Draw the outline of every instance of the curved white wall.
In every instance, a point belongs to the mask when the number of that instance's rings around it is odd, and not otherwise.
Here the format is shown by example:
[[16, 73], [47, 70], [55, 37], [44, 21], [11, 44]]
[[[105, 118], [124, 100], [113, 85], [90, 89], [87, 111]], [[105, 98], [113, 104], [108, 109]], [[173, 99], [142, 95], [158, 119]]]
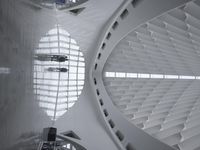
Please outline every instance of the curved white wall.
[[[104, 68], [104, 72], [127, 72], [138, 73], [140, 74], [132, 78], [120, 77], [112, 77], [110, 78], [104, 77], [104, 84], [114, 104], [131, 122], [149, 134], [171, 146], [175, 147], [182, 150], [193, 149], [197, 149], [200, 147], [199, 142], [200, 136], [199, 127], [200, 123], [198, 117], [200, 115], [198, 110], [200, 101], [199, 88], [200, 90], [199, 71], [199, 55], [200, 49], [199, 40], [200, 32], [199, 25], [200, 21], [199, 18], [200, 8], [199, 1], [194, 1], [186, 4], [161, 15], [146, 23], [138, 27], [132, 32], [130, 33], [122, 40], [118, 44], [112, 52], [107, 61]], [[151, 75], [165, 75], [164, 78], [148, 78], [149, 73]], [[178, 78], [171, 78], [176, 76]]]
[[[181, 5], [187, 1], [175, 1], [177, 2], [172, 1], [168, 2], [164, 1], [142, 1], [136, 5], [130, 1], [130, 6], [129, 4], [125, 5], [121, 9], [116, 15], [113, 20], [111, 20], [108, 27], [103, 33], [99, 43], [99, 48], [96, 54], [96, 58], [95, 58], [93, 67], [91, 70], [92, 74], [91, 78], [91, 82], [93, 82], [94, 90], [97, 99], [106, 123], [107, 123], [109, 129], [112, 134], [116, 139], [121, 147], [128, 150], [131, 149], [171, 149], [170, 147], [156, 140], [147, 134], [146, 134], [128, 122], [114, 106], [105, 88], [102, 80], [103, 72], [103, 68], [110, 54], [119, 41], [124, 37], [130, 32], [141, 24], [146, 22], [159, 15], [171, 9]], [[125, 68], [117, 67], [120, 69], [127, 69]], [[141, 144], [142, 141], [145, 145]], [[154, 6], [160, 6], [155, 8]]]
[[[93, 39], [94, 45], [91, 46], [89, 53], [85, 52], [86, 68], [86, 78], [84, 88], [79, 100], [67, 114], [58, 119], [55, 125], [59, 129], [59, 133], [68, 130], [72, 130], [80, 136], [82, 144], [89, 150], [108, 149], [113, 150], [117, 149], [124, 150], [143, 150], [148, 149], [153, 150], [158, 149], [167, 150], [171, 150], [171, 147], [153, 138], [129, 122], [127, 120], [113, 104], [104, 86], [102, 78], [104, 66], [113, 49], [119, 42], [124, 37], [139, 25], [171, 9], [181, 5], [188, 0], [171, 0], [167, 1], [163, 0], [144, 0], [136, 5], [129, 0], [124, 2], [111, 18], [109, 22], [104, 26], [98, 39]], [[1, 137], [5, 137], [1, 141], [1, 150], [15, 142], [22, 133], [31, 131], [40, 132], [42, 128], [51, 125], [51, 121], [39, 107], [34, 98], [31, 87], [32, 75], [31, 76], [32, 62], [31, 64], [32, 51], [42, 35], [43, 35], [55, 25], [56, 21], [54, 17], [50, 16], [46, 17], [46, 13], [40, 13], [36, 12], [32, 14], [32, 11], [24, 11], [30, 13], [23, 13], [17, 10], [20, 8], [15, 1], [7, 1], [2, 7], [2, 15], [1, 17], [3, 24], [4, 35], [10, 38], [4, 39], [8, 42], [3, 47], [4, 54], [8, 57], [7, 53], [11, 55], [13, 60], [8, 63], [11, 67], [11, 75], [6, 77], [4, 81], [7, 81], [9, 92], [13, 94], [8, 98], [10, 105], [4, 104], [10, 107], [5, 112], [0, 119], [2, 123], [0, 133]], [[9, 39], [12, 39], [14, 44], [8, 48]], [[87, 35], [83, 37], [79, 37], [79, 39], [84, 38], [82, 43], [87, 42]], [[17, 90], [10, 90], [14, 84]], [[65, 18], [61, 21], [65, 22]], [[86, 28], [87, 22], [84, 27]], [[97, 51], [91, 51], [95, 49]]]
[[[10, 68], [10, 74], [1, 76], [1, 95], [0, 126], [0, 135], [1, 139], [0, 144], [0, 149], [4, 150], [13, 145], [24, 140], [25, 139], [20, 139], [25, 135], [36, 135], [42, 132], [43, 128], [48, 126], [52, 126], [52, 121], [39, 106], [33, 93], [33, 56], [35, 48], [38, 44], [41, 37], [45, 35], [50, 29], [54, 27], [57, 21], [53, 14], [47, 14], [50, 12], [42, 11], [36, 12], [28, 7], [26, 8], [18, 1], [6, 1], [0, 1], [0, 24], [1, 34], [0, 38], [1, 54], [1, 65], [3, 65]], [[117, 150], [118, 149], [116, 145], [110, 137], [108, 132], [106, 131], [97, 111], [97, 106], [94, 100], [94, 96], [91, 93], [89, 82], [89, 66], [92, 55], [87, 53], [91, 52], [83, 49], [85, 58], [86, 68], [85, 74], [86, 78], [84, 88], [78, 102], [63, 116], [56, 121], [55, 125], [58, 129], [58, 133], [67, 132], [65, 131], [73, 130], [81, 139], [80, 143], [89, 150], [102, 150], [102, 145], [107, 149]], [[92, 35], [83, 33], [82, 33], [79, 39], [83, 38], [82, 43]], [[75, 31], [78, 32], [81, 30], [85, 32], [83, 29], [87, 27], [87, 22], [80, 29], [74, 30], [72, 35], [75, 39], [77, 35], [73, 36]], [[59, 21], [63, 24], [63, 28], [67, 30], [69, 26], [65, 25], [66, 20], [64, 19]], [[91, 31], [93, 37], [98, 32], [97, 27], [95, 27], [96, 32]], [[102, 22], [104, 18], [100, 18]], [[98, 29], [101, 28], [99, 24]], [[66, 13], [63, 13], [68, 17]]]

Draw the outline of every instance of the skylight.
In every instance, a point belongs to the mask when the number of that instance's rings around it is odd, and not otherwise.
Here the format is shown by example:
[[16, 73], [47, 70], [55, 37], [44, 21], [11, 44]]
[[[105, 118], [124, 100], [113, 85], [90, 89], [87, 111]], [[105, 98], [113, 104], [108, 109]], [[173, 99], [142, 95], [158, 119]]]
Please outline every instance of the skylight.
[[[34, 61], [34, 90], [36, 95], [39, 102], [39, 105], [46, 113], [52, 120], [56, 120], [70, 109], [75, 103], [78, 99], [79, 95], [80, 95], [83, 88], [85, 76], [85, 67], [84, 58], [82, 53], [80, 49], [75, 40], [71, 38], [70, 34], [57, 24], [56, 27], [48, 32], [45, 36], [41, 38], [38, 48], [35, 50]], [[64, 57], [62, 61], [58, 61], [57, 57]]]
[[118, 72], [105, 72], [105, 77], [112, 78], [141, 78], [146, 79], [144, 78], [149, 79], [180, 79], [187, 80], [185, 79], [192, 80], [200, 80], [200, 76], [193, 76], [177, 75], [173, 75], [157, 74], [148, 74], [138, 73], [134, 73]]

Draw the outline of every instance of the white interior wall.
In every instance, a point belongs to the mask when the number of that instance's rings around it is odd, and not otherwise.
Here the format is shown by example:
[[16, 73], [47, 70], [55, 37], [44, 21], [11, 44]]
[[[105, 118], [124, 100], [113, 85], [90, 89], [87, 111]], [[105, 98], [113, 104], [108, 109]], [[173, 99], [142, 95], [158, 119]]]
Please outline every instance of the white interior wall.
[[[93, 98], [90, 94], [89, 89], [90, 87], [88, 82], [90, 57], [93, 57], [88, 53], [93, 50], [89, 48], [93, 46], [92, 40], [96, 39], [100, 29], [112, 13], [120, 3], [122, 1], [117, 1], [115, 5], [112, 6], [112, 9], [98, 14], [101, 18], [97, 19], [96, 17], [97, 23], [93, 24], [89, 24], [90, 20], [85, 21], [85, 19], [80, 20], [71, 15], [67, 14], [62, 16], [62, 19], [58, 20], [51, 14], [47, 14], [51, 11], [34, 11], [24, 7], [19, 1], [1, 1], [0, 5], [1, 13], [0, 21], [1, 37], [0, 41], [1, 49], [1, 65], [10, 68], [11, 73], [8, 75], [1, 75], [1, 98], [0, 137], [1, 137], [0, 148], [3, 150], [18, 142], [21, 135], [27, 133], [34, 132], [36, 133], [41, 132], [44, 127], [51, 126], [52, 124], [51, 120], [39, 106], [33, 93], [33, 57], [34, 49], [42, 36], [58, 22], [62, 24], [65, 29], [79, 42], [85, 56], [86, 70], [86, 75], [85, 86], [81, 96], [80, 96], [79, 100], [71, 110], [65, 114], [62, 118], [58, 119], [55, 126], [58, 127], [59, 132], [62, 132], [72, 130], [81, 138], [84, 145], [88, 150], [98, 149], [102, 150], [102, 145], [113, 150], [118, 148], [112, 140], [98, 117], [98, 113], [95, 108], [95, 103], [93, 103]], [[82, 21], [83, 26], [79, 27]], [[92, 18], [95, 19], [95, 14]], [[96, 8], [90, 8], [94, 10]], [[93, 27], [95, 24], [98, 25]], [[86, 16], [88, 15], [86, 11]]]
[[[1, 44], [3, 51], [1, 56], [2, 64], [8, 67], [11, 67], [11, 75], [1, 77], [2, 95], [6, 99], [1, 100], [2, 106], [5, 110], [0, 114], [2, 115], [0, 119], [2, 120], [0, 133], [1, 137], [1, 149], [11, 145], [19, 137], [21, 133], [32, 131], [38, 132], [45, 126], [51, 125], [51, 121], [39, 107], [32, 94], [31, 77], [32, 66], [31, 61], [32, 54], [35, 44], [49, 29], [53, 27], [56, 22], [55, 18], [47, 12], [35, 12], [25, 9], [15, 1], [1, 1], [2, 13], [1, 29], [3, 37], [1, 40]], [[77, 29], [80, 22], [76, 19], [67, 15], [58, 21], [63, 23], [66, 31], [69, 27], [72, 32], [70, 33], [79, 42], [85, 55], [86, 65], [86, 77], [85, 86], [79, 101], [75, 105], [68, 113], [59, 119], [56, 123], [56, 127], [58, 127], [60, 132], [68, 130], [73, 130], [82, 138], [85, 145], [88, 149], [102, 149], [102, 145], [106, 149], [125, 149], [124, 145], [126, 145], [130, 142], [134, 144], [135, 148], [144, 150], [149, 144], [153, 150], [158, 146], [163, 149], [169, 149], [171, 148], [148, 136], [128, 122], [119, 114], [117, 109], [113, 108], [112, 104], [108, 104], [109, 111], [114, 113], [112, 118], [126, 137], [120, 148], [118, 138], [114, 138], [107, 124], [103, 118], [98, 102], [99, 99], [92, 92], [96, 92], [96, 86], [93, 85], [93, 78], [91, 78], [91, 71], [94, 65], [97, 46], [101, 46], [102, 38], [106, 36], [105, 28], [109, 26], [114, 22], [107, 22], [107, 26], [103, 26], [121, 1], [116, 1], [118, 3], [112, 4], [113, 10], [99, 16], [91, 15], [93, 23], [88, 22], [92, 20], [85, 21], [81, 29]], [[127, 17], [131, 20], [125, 22], [124, 26], [118, 30], [115, 39], [112, 35], [111, 41], [106, 50], [108, 50], [106, 56], [102, 56], [104, 60], [98, 64], [100, 68], [97, 72], [93, 74], [97, 79], [98, 84], [100, 84], [99, 90], [104, 89], [101, 75], [104, 64], [110, 53], [121, 38], [128, 34], [134, 28], [140, 24], [165, 11], [185, 2], [183, 1], [170, 2], [159, 1], [153, 0], [155, 1], [143, 1], [139, 7], [132, 10], [130, 14], [135, 14], [132, 16]], [[100, 13], [104, 9], [109, 8], [110, 5], [104, 1], [102, 10], [99, 10]], [[101, 92], [107, 101], [111, 102], [105, 91]], [[150, 9], [149, 15], [140, 12]], [[153, 4], [158, 4], [162, 6], [152, 9], [155, 5]], [[9, 40], [12, 40], [14, 44], [10, 46]], [[85, 18], [90, 15], [86, 13]], [[136, 137], [143, 137], [142, 140]], [[95, 18], [100, 18], [99, 20], [95, 20]], [[92, 1], [94, 5], [96, 1]], [[98, 4], [102, 4], [98, 0]], [[144, 140], [146, 144], [144, 145]]]

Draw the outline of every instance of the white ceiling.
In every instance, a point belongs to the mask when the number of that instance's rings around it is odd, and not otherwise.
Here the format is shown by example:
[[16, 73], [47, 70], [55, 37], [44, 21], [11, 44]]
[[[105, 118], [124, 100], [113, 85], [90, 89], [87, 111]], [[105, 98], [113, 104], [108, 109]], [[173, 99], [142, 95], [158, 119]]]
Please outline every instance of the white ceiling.
[[[91, 47], [98, 37], [98, 35], [103, 26], [108, 20], [114, 12], [120, 5], [123, 1], [124, 0], [90, 0], [81, 6], [85, 7], [85, 8], [79, 15], [75, 16], [71, 14], [66, 11], [59, 11], [44, 9], [35, 12], [25, 5], [23, 5], [20, 1], [19, 5], [21, 5], [20, 9], [16, 10], [23, 16], [20, 18], [24, 18], [27, 21], [33, 21], [28, 23], [33, 24], [34, 24], [33, 20], [37, 22], [38, 22], [38, 20], [41, 28], [42, 25], [43, 29], [53, 28], [50, 26], [53, 26], [52, 22], [56, 23], [57, 22], [63, 26], [79, 44], [83, 52], [87, 52]], [[21, 1], [23, 0], [18, 0]]]
[[[90, 0], [86, 3], [84, 5], [86, 8], [82, 13], [77, 16], [68, 13], [51, 10], [44, 9], [36, 11], [27, 6], [22, 3], [22, 0], [15, 1], [9, 0], [1, 0], [0, 3], [1, 8], [0, 11], [0, 27], [1, 35], [0, 37], [2, 50], [1, 53], [2, 58], [1, 65], [5, 66], [12, 68], [19, 64], [15, 63], [14, 65], [14, 60], [17, 61], [22, 57], [26, 56], [27, 60], [22, 60], [25, 62], [32, 59], [32, 55], [34, 48], [38, 45], [40, 38], [48, 32], [48, 30], [52, 29], [57, 22], [61, 24], [71, 35], [77, 42], [85, 55], [87, 57], [93, 49], [93, 43], [95, 43], [99, 33], [104, 25], [114, 12], [119, 6], [123, 0]], [[9, 52], [13, 57], [14, 55], [13, 61], [9, 62], [4, 60], [8, 57], [6, 52], [4, 53], [4, 49], [8, 46], [9, 42], [9, 50], [8, 47], [5, 51]], [[28, 68], [32, 68], [31, 64], [24, 63]], [[32, 70], [23, 68], [22, 67], [23, 71]], [[8, 107], [1, 106], [5, 109]], [[87, 60], [87, 58], [84, 59]], [[3, 101], [0, 102], [3, 103]]]
[[76, 16], [62, 12], [63, 13], [57, 12], [58, 18], [56, 16], [56, 12], [50, 10], [44, 9], [37, 11], [32, 9], [21, 3], [21, 0], [1, 0], [0, 3], [0, 47], [1, 51], [0, 56], [1, 67], [6, 67], [10, 68], [11, 72], [9, 75], [4, 75], [0, 74], [0, 109], [0, 134], [3, 138], [0, 143], [0, 148], [2, 149], [10, 144], [11, 141], [16, 141], [17, 136], [23, 132], [32, 131], [40, 129], [44, 126], [50, 126], [51, 122], [48, 117], [44, 114], [42, 110], [38, 109], [38, 104], [33, 94], [33, 76], [32, 71], [33, 65], [32, 63], [34, 50], [38, 45], [40, 38], [53, 28], [56, 23], [60, 24], [71, 34], [72, 38], [76, 40], [85, 55], [85, 60], [88, 61], [88, 56], [92, 54], [93, 47], [104, 24], [106, 23], [113, 13], [119, 6], [123, 0], [90, 0], [84, 5], [86, 8], [80, 15]]
[[[136, 78], [108, 78], [104, 77], [104, 84], [108, 93], [116, 106], [124, 115], [128, 120], [154, 137], [180, 150], [196, 150], [200, 148], [199, 140], [200, 142], [200, 123], [199, 119], [200, 113], [199, 109], [200, 103], [200, 96], [199, 94], [200, 84], [199, 80], [164, 79], [140, 78], [134, 77]], [[123, 39], [118, 44], [112, 52], [105, 65], [104, 72], [119, 72], [153, 74], [178, 75], [183, 75], [200, 76], [200, 30], [200, 1], [196, 0], [164, 13], [140, 26], [135, 29]]]
[[105, 70], [110, 71], [117, 71], [139, 73], [149, 73], [183, 75], [193, 75], [197, 76], [200, 75], [200, 29], [199, 27], [200, 23], [199, 19], [200, 10], [200, 6], [198, 1], [193, 2], [189, 2], [186, 6], [175, 9], [156, 18], [142, 25], [136, 29], [123, 39], [115, 48], [105, 66]]

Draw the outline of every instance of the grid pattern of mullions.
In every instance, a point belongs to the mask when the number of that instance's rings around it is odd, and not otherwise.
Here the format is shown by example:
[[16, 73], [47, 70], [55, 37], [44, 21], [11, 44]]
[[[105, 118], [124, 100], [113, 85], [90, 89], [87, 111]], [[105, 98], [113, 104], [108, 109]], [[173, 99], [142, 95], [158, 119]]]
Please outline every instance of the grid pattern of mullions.
[[[77, 100], [83, 88], [84, 82], [85, 64], [83, 55], [79, 47], [74, 39], [72, 39], [68, 32], [64, 30], [58, 25], [56, 25], [56, 28], [49, 31], [45, 36], [41, 38], [39, 45], [35, 52], [34, 69], [34, 89], [37, 96], [37, 101], [39, 101], [39, 105], [47, 114], [52, 120], [56, 120], [65, 113], [68, 109], [72, 107]], [[43, 56], [60, 55], [64, 55], [68, 57], [68, 61], [62, 62], [58, 62], [47, 60], [49, 61], [42, 61], [37, 59], [38, 54]], [[47, 68], [67, 68], [69, 72], [49, 72]]]
[[[55, 105], [55, 109], [53, 110], [54, 112], [53, 120], [56, 120], [56, 115], [58, 103], [58, 97], [59, 89], [60, 83], [59, 85], [60, 81], [60, 72], [58, 72], [58, 77], [59, 75], [58, 79], [59, 81], [58, 82], [57, 89], [56, 98]], [[58, 53], [60, 53], [60, 42], [59, 33], [59, 29], [58, 24], [56, 28], [57, 28], [57, 33], [58, 37], [57, 35], [58, 43]], [[60, 69], [60, 62], [58, 64]]]

